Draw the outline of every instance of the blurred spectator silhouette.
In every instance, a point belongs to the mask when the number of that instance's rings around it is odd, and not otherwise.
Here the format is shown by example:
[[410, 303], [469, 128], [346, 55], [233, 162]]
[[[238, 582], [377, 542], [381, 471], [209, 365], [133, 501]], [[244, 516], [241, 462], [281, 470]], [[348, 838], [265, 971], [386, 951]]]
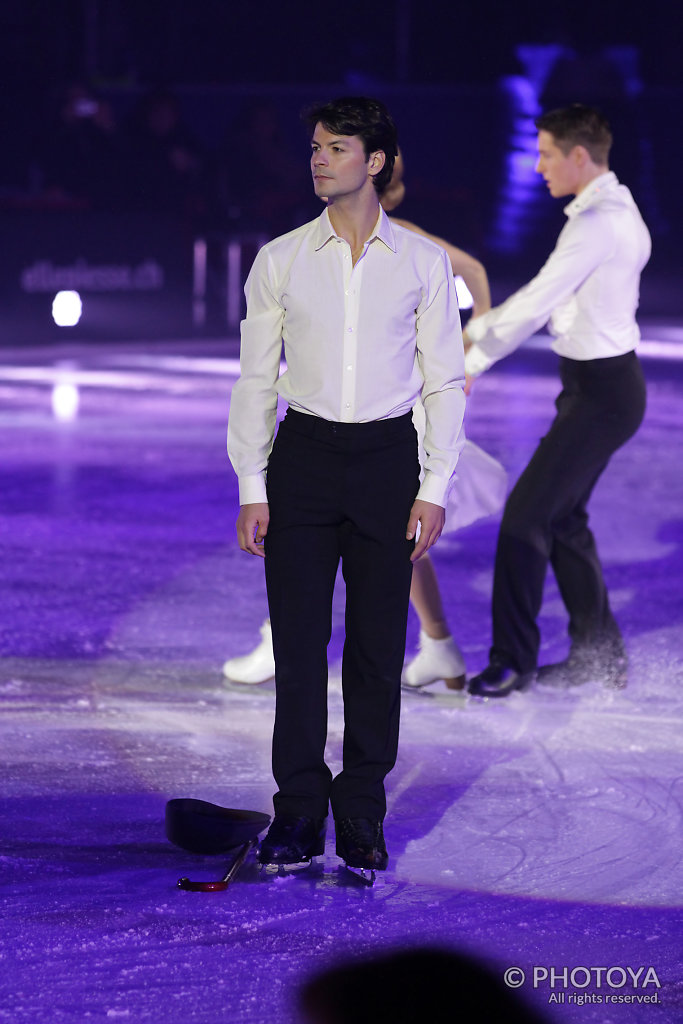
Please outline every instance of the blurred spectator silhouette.
[[322, 971], [304, 984], [298, 997], [305, 1024], [457, 1024], [477, 1024], [493, 1022], [504, 1024], [543, 1024], [545, 1018], [526, 1006], [512, 989], [506, 987], [496, 972], [470, 956], [435, 948], [419, 948], [380, 954], [362, 961], [352, 961]]
[[179, 99], [167, 89], [153, 89], [141, 97], [124, 127], [126, 205], [133, 210], [170, 214], [191, 221], [202, 213], [204, 206], [204, 153], [199, 141], [183, 119]]
[[45, 198], [59, 205], [74, 205], [95, 209], [105, 209], [118, 205], [121, 197], [121, 150], [119, 133], [111, 108], [83, 83], [71, 83], [58, 96], [54, 108], [48, 112], [43, 131], [35, 144], [35, 162], [38, 189]]
[[616, 63], [607, 49], [595, 44], [588, 44], [582, 47], [565, 46], [553, 65], [540, 96], [542, 109], [552, 109], [576, 102], [603, 107], [606, 101], [623, 100], [626, 95], [626, 86], [622, 69]]
[[306, 160], [305, 135], [301, 140], [304, 144], [300, 154], [293, 152], [289, 138], [284, 134], [276, 107], [268, 99], [256, 97], [248, 101], [233, 122], [216, 151], [213, 178], [217, 220], [222, 229], [264, 233], [269, 237], [274, 237], [289, 230], [300, 222], [300, 212], [312, 193], [302, 178], [302, 169]]

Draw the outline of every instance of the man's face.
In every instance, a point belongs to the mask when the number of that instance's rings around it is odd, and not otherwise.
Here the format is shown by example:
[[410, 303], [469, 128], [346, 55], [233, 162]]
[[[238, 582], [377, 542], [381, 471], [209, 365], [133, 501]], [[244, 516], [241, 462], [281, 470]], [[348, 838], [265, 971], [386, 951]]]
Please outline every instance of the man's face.
[[330, 201], [359, 192], [365, 187], [372, 187], [371, 171], [380, 171], [383, 161], [376, 163], [376, 158], [382, 158], [383, 154], [372, 154], [366, 159], [362, 139], [358, 136], [344, 136], [332, 135], [319, 122], [315, 129], [312, 141], [311, 168], [315, 193], [319, 197]]
[[576, 194], [581, 188], [580, 169], [576, 159], [576, 152], [579, 147], [574, 147], [566, 156], [556, 143], [553, 134], [541, 129], [538, 134], [538, 159], [535, 170], [542, 175], [552, 196], [557, 198]]

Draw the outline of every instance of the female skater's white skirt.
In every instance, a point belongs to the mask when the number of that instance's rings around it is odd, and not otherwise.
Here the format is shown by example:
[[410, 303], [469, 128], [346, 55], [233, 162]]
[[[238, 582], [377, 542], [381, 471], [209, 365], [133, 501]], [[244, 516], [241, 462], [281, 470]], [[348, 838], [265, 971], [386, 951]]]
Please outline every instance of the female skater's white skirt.
[[[503, 466], [494, 458], [477, 445], [467, 439], [461, 452], [446, 506], [446, 519], [443, 533], [455, 532], [484, 517], [498, 513], [504, 505], [507, 491], [507, 473]], [[413, 409], [413, 420], [418, 435], [420, 463], [424, 461], [423, 441], [425, 425], [424, 408], [419, 401]]]
[[469, 525], [479, 519], [499, 512], [505, 501], [507, 489], [507, 474], [503, 466], [493, 457], [468, 439], [466, 440], [458, 461], [455, 478], [447, 501], [444, 533], [453, 532]]

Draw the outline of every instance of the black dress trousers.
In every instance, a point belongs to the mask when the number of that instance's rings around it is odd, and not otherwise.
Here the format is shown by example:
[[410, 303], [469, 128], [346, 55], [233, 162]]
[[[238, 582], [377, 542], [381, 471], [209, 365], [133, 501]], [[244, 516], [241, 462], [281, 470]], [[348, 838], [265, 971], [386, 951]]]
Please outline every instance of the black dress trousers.
[[562, 390], [556, 401], [556, 417], [509, 496], [502, 519], [496, 551], [492, 606], [493, 622], [493, 644], [490, 655], [524, 673], [536, 668], [540, 639], [537, 623], [548, 564], [552, 566], [569, 618], [569, 630], [572, 646], [619, 654], [623, 649], [620, 632], [611, 612], [595, 541], [588, 524], [587, 504], [597, 482], [614, 452], [638, 430], [645, 412], [646, 389], [641, 367], [634, 351], [621, 356], [585, 361], [560, 359]]
[[[270, 521], [265, 543], [265, 570], [276, 670], [276, 708], [273, 741], [273, 771], [278, 790], [274, 798], [275, 812], [323, 818], [331, 804], [334, 817], [360, 817], [383, 820], [386, 810], [384, 779], [395, 763], [398, 742], [401, 674], [404, 657], [414, 542], [405, 540], [408, 517], [419, 486], [417, 441], [411, 415], [359, 424], [331, 422], [289, 410], [279, 428], [266, 471]], [[333, 779], [326, 762], [328, 662], [333, 591], [340, 559], [346, 587], [345, 638], [342, 668], [344, 710], [343, 770]]]

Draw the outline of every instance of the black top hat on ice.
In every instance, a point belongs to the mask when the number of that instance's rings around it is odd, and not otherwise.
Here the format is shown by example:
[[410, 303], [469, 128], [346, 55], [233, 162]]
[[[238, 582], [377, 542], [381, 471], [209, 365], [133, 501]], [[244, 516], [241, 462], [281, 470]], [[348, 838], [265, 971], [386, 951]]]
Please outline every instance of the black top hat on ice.
[[177, 798], [167, 801], [165, 813], [166, 836], [173, 844], [187, 851], [198, 854], [221, 854], [254, 840], [270, 823], [270, 816], [264, 813], [240, 809], [225, 808], [203, 800], [188, 798]]

